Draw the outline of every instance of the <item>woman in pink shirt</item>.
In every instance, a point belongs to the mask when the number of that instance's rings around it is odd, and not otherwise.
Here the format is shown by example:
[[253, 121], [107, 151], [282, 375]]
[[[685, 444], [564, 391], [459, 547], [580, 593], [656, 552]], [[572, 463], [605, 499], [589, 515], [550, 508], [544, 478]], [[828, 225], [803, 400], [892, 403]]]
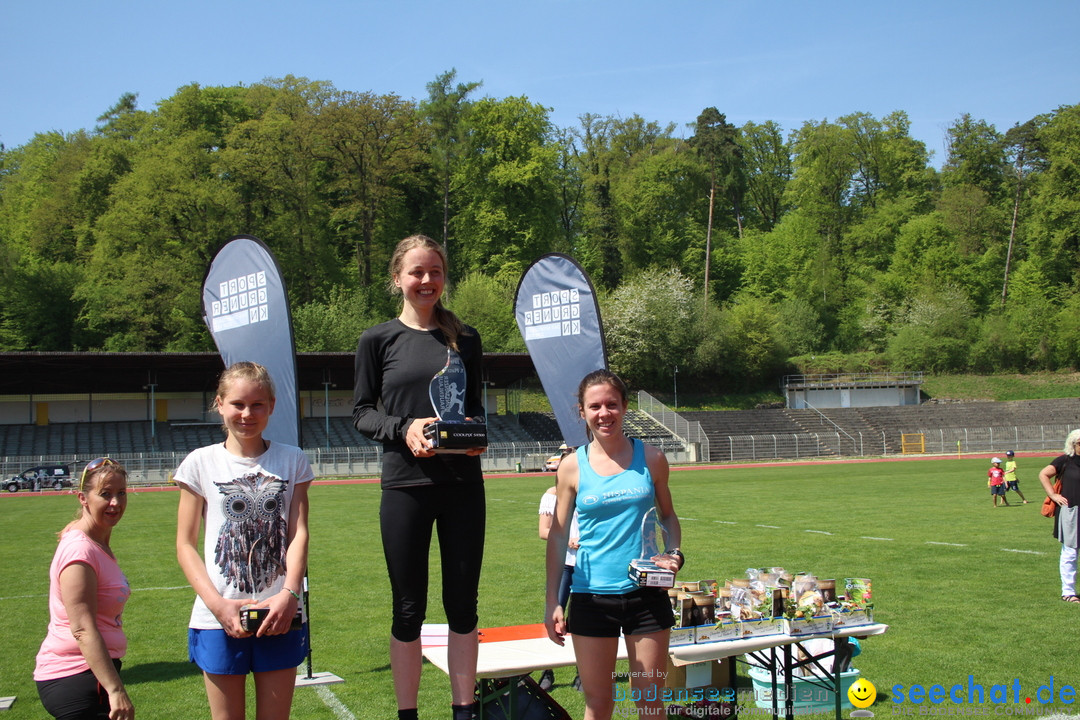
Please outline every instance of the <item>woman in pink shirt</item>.
[[49, 610], [50, 618], [47, 634], [37, 656], [34, 676], [43, 706], [55, 719], [66, 720], [107, 717], [111, 720], [130, 720], [134, 718], [134, 709], [119, 675], [120, 659], [126, 652], [127, 640], [122, 628], [121, 615], [130, 593], [130, 587], [110, 547], [111, 532], [123, 515], [127, 504], [127, 471], [110, 458], [99, 458], [88, 463], [82, 474], [77, 494], [81, 508], [76, 518], [59, 533], [59, 543], [50, 568]]

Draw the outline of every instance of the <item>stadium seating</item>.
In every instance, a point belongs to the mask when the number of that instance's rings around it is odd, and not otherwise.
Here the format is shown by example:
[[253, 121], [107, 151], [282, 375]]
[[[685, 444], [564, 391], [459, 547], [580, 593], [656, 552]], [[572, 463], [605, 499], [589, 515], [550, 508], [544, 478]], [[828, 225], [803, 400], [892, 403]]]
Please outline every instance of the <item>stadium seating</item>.
[[[823, 444], [848, 442], [847, 438], [884, 444], [890, 453], [899, 451], [900, 435], [945, 429], [1055, 425], [1080, 426], [1080, 399], [1057, 399], [1003, 402], [929, 403], [916, 406], [849, 408], [817, 410], [766, 409], [713, 412], [682, 412], [683, 419], [699, 422], [710, 441], [710, 460], [722, 461], [731, 437], [811, 435], [821, 436]], [[147, 452], [184, 452], [222, 440], [220, 424], [203, 422], [159, 422], [152, 427], [145, 421], [119, 422], [0, 425], [0, 457], [24, 457], [55, 455], [96, 455]], [[553, 412], [524, 412], [516, 416], [490, 416], [489, 435], [490, 443], [558, 443], [563, 440]], [[302, 428], [303, 445], [307, 448], [365, 447], [374, 444], [355, 430], [349, 417], [303, 418]], [[659, 444], [673, 441], [673, 434], [644, 412], [630, 410], [625, 421], [628, 434]], [[839, 448], [837, 454], [851, 454]]]

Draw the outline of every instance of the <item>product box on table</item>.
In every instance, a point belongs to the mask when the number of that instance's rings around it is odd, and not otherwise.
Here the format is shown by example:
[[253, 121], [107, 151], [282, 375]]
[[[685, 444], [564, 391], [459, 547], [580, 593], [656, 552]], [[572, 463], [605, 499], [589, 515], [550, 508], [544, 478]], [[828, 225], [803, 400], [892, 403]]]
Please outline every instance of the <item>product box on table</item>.
[[825, 634], [832, 631], [834, 622], [834, 616], [830, 614], [791, 619], [784, 618], [785, 632], [790, 635], [800, 635]]
[[873, 603], [872, 582], [870, 578], [845, 578], [844, 582], [845, 586], [845, 598], [852, 604], [863, 607]]
[[784, 622], [782, 618], [763, 618], [759, 619], [739, 620], [739, 637], [743, 638], [783, 634], [785, 630]]
[[866, 608], [845, 608], [833, 609], [832, 613], [834, 630], [855, 626], [873, 624], [873, 608]]
[[675, 627], [670, 630], [669, 643], [669, 647], [688, 645], [694, 644], [696, 640], [697, 628], [693, 626], [687, 627]]
[[729, 618], [719, 620], [714, 624], [697, 626], [695, 642], [702, 643], [736, 639], [740, 636], [740, 628], [738, 622]]
[[872, 591], [872, 581], [867, 578], [845, 578], [845, 597], [833, 607], [834, 628], [839, 628], [870, 624], [874, 622], [873, 617], [874, 597]]

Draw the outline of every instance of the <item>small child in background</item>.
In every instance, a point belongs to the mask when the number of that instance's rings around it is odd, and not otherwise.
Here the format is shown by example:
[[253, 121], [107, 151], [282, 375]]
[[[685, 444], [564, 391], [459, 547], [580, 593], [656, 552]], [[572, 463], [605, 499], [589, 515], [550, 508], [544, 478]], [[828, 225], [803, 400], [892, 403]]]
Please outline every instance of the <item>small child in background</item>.
[[1005, 506], [1009, 505], [1005, 496], [1005, 473], [1001, 466], [1001, 460], [997, 457], [993, 457], [991, 461], [992, 465], [988, 472], [988, 483], [995, 507], [999, 506], [998, 500], [1000, 496]]
[[[579, 546], [577, 515], [576, 509], [571, 519], [570, 536], [566, 552], [564, 570], [559, 592], [559, 599], [565, 608], [569, 599], [573, 572], [576, 561], [577, 550]], [[539, 509], [539, 539], [547, 540], [553, 522], [556, 503], [556, 486], [551, 486], [542, 497]], [[546, 691], [551, 689], [554, 685], [554, 674], [552, 669], [543, 670], [539, 684], [541, 688]], [[572, 453], [574, 449], [569, 449], [564, 445], [561, 449], [561, 459]], [[576, 675], [571, 686], [580, 691], [580, 676]]]
[[1004, 472], [1006, 493], [1011, 490], [1015, 492], [1021, 497], [1023, 504], [1027, 504], [1028, 502], [1018, 486], [1018, 479], [1016, 474], [1017, 466], [1014, 451], [1006, 451], [1006, 461], [1004, 467]]

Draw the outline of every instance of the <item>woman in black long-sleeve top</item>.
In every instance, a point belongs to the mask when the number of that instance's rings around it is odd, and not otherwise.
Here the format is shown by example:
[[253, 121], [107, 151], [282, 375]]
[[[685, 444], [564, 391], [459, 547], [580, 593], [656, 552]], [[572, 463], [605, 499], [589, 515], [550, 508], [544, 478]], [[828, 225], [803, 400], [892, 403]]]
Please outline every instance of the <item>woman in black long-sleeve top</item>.
[[435, 419], [429, 395], [430, 380], [447, 364], [448, 349], [459, 354], [466, 369], [465, 415], [474, 418], [483, 417], [480, 336], [441, 304], [448, 264], [440, 244], [419, 234], [400, 241], [390, 261], [391, 290], [403, 294], [403, 306], [399, 317], [365, 330], [359, 341], [355, 362], [354, 424], [362, 434], [383, 444], [381, 528], [385, 556], [393, 593], [393, 622], [391, 630], [391, 662], [399, 719], [415, 720], [422, 659], [420, 634], [426, 611], [429, 549], [433, 525], [438, 533], [443, 569], [443, 602], [449, 626], [448, 653], [454, 720], [473, 717], [477, 652], [477, 600], [485, 530], [485, 501], [478, 447], [462, 454], [434, 454], [422, 427]]

